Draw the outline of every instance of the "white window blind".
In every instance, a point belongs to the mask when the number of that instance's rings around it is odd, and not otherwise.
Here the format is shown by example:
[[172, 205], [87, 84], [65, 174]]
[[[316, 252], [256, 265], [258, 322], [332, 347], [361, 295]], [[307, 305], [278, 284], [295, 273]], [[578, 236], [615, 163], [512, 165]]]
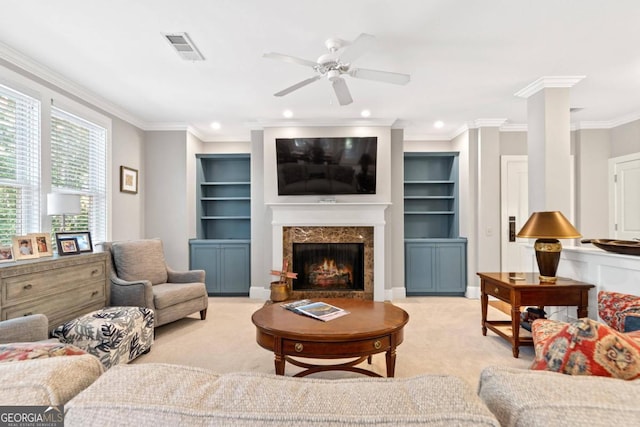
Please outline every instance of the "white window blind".
[[40, 158], [40, 101], [0, 84], [0, 245], [10, 244], [13, 236], [39, 231], [39, 212]]
[[[53, 106], [51, 121], [51, 154], [52, 192], [76, 193], [81, 196], [81, 214], [66, 217], [66, 231], [90, 231], [94, 243], [106, 240], [107, 207], [106, 202], [106, 163], [107, 133], [106, 129]], [[61, 217], [52, 217], [52, 231], [61, 231]]]

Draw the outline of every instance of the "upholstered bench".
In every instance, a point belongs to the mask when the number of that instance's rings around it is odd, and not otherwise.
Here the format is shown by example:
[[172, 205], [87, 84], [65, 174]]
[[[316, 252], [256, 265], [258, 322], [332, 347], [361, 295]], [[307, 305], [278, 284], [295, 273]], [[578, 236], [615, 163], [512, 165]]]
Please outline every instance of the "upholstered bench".
[[72, 344], [97, 357], [106, 369], [121, 363], [127, 363], [150, 349], [154, 338], [154, 314], [152, 310], [142, 307], [108, 307], [87, 314], [67, 322], [53, 330], [52, 335], [65, 343]]

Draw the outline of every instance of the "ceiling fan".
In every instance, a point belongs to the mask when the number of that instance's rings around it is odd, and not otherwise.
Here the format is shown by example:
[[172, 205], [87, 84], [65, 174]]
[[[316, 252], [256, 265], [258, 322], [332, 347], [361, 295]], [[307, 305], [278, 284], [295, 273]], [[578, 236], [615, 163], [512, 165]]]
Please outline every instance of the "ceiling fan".
[[281, 97], [310, 84], [324, 77], [331, 81], [333, 89], [340, 105], [347, 105], [353, 102], [350, 92], [342, 75], [348, 75], [353, 78], [365, 79], [396, 84], [405, 84], [409, 82], [411, 75], [392, 72], [360, 68], [352, 68], [353, 61], [361, 56], [375, 44], [375, 37], [369, 34], [361, 33], [352, 43], [335, 37], [326, 40], [325, 45], [329, 52], [319, 57], [316, 62], [292, 56], [278, 53], [265, 53], [263, 57], [305, 66], [312, 68], [318, 74], [304, 80], [274, 94], [274, 96]]

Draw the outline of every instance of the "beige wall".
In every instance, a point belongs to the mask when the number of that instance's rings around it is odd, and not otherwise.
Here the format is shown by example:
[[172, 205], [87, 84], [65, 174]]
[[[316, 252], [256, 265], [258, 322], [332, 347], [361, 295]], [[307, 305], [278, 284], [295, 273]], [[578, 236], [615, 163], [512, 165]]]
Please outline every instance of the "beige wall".
[[608, 187], [608, 159], [610, 155], [610, 132], [606, 130], [580, 130], [575, 133], [575, 173], [576, 177], [575, 202], [575, 226], [585, 238], [605, 238], [608, 234]]
[[500, 133], [498, 127], [483, 127], [478, 130], [478, 173], [475, 181], [476, 191], [478, 196], [476, 221], [477, 237], [477, 245], [483, 249], [477, 252], [477, 270], [482, 271], [500, 271], [501, 235], [500, 230], [501, 226], [500, 193], [500, 168], [501, 164], [500, 153]]
[[188, 186], [195, 186], [195, 173], [189, 180], [187, 174], [187, 131], [147, 131], [145, 139], [145, 158], [140, 174], [146, 189], [144, 196], [145, 213], [144, 236], [148, 238], [159, 238], [163, 240], [165, 256], [168, 265], [174, 269], [181, 270], [188, 268], [189, 212], [190, 208], [187, 198]]
[[138, 170], [139, 174], [145, 172], [142, 167], [144, 162], [144, 140], [145, 136], [143, 131], [119, 119], [114, 119], [112, 124], [113, 128], [112, 149], [112, 204], [111, 208], [112, 218], [112, 227], [111, 240], [132, 240], [144, 237], [144, 222], [145, 213], [143, 201], [145, 192], [147, 187], [139, 175], [138, 194], [123, 193], [119, 191], [120, 179], [120, 167], [124, 166]]
[[615, 127], [610, 130], [610, 134], [611, 152], [610, 157], [612, 158], [640, 152], [640, 120], [635, 120], [635, 121]]

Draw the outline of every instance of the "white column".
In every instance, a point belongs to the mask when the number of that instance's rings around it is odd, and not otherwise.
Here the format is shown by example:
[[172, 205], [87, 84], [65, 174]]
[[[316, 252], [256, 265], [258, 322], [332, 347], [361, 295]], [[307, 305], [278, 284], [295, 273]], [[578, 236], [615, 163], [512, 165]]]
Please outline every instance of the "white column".
[[569, 88], [582, 80], [585, 76], [571, 76], [567, 77], [542, 77], [517, 93], [516, 96], [527, 98], [528, 131], [527, 135], [529, 170], [529, 212], [542, 211], [561, 211], [568, 217], [571, 209], [570, 150], [570, 113]]

